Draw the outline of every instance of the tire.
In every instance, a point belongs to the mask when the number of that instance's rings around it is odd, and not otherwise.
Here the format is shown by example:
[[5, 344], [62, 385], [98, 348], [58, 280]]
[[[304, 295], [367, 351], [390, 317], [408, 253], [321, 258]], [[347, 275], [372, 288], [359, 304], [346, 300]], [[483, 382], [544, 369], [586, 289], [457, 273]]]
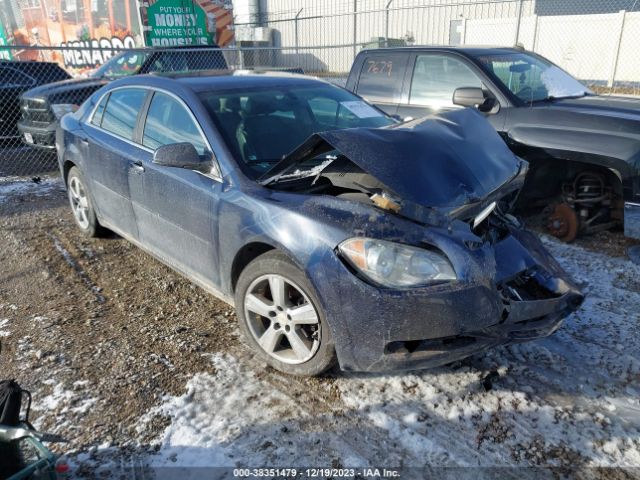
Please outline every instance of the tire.
[[[320, 304], [314, 289], [302, 271], [283, 253], [271, 250], [253, 260], [242, 272], [238, 280], [235, 295], [236, 310], [240, 329], [249, 345], [261, 359], [274, 368], [284, 373], [302, 376], [317, 376], [330, 368], [337, 362], [333, 339], [323, 311], [319, 308]], [[275, 302], [273, 291], [280, 300]]]
[[105, 230], [98, 222], [93, 202], [86, 186], [87, 184], [79, 168], [74, 166], [69, 171], [67, 175], [67, 189], [68, 197], [74, 218], [75, 222], [82, 234], [88, 237], [98, 237], [104, 234]]

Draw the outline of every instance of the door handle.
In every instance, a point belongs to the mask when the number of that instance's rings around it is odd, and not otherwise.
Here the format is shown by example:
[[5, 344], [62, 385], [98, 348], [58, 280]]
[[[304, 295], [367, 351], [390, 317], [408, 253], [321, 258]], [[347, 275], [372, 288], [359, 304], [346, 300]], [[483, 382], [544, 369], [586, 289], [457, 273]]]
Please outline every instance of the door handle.
[[134, 172], [137, 173], [143, 173], [145, 170], [144, 165], [140, 162], [130, 162], [129, 165], [129, 169]]

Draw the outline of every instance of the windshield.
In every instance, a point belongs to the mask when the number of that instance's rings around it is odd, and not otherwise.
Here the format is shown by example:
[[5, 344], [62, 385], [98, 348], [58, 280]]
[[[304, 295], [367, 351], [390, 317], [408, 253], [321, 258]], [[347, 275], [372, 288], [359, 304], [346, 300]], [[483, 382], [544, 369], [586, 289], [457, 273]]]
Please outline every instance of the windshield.
[[124, 52], [112, 58], [95, 71], [91, 76], [98, 78], [108, 78], [113, 79], [127, 76], [138, 73], [144, 62], [150, 54], [146, 52], [134, 51], [136, 52]]
[[251, 177], [256, 179], [316, 132], [357, 127], [379, 127], [395, 123], [392, 119], [354, 95], [340, 88], [330, 85], [313, 87], [276, 87], [200, 93], [200, 97], [229, 148], [239, 161], [243, 164]]
[[487, 71], [494, 74], [513, 94], [527, 103], [550, 99], [582, 96], [593, 93], [585, 86], [555, 65], [543, 59], [524, 53], [512, 53], [481, 56], [477, 57]]

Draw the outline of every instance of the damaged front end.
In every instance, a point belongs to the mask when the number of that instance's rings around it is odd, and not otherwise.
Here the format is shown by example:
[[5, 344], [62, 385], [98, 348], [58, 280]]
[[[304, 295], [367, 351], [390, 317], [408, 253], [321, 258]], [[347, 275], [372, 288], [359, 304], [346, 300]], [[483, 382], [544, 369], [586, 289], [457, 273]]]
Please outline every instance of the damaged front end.
[[[385, 213], [380, 222], [393, 218], [406, 220], [407, 230], [419, 231], [419, 240], [412, 236], [390, 238], [384, 238], [383, 227], [369, 226], [360, 233], [384, 241], [410, 244], [413, 248], [430, 250], [447, 259], [455, 272], [443, 281], [405, 287], [391, 287], [361, 275], [337, 247], [335, 254], [344, 261], [331, 271], [323, 271], [322, 278], [332, 280], [320, 288], [329, 315], [337, 324], [336, 348], [342, 369], [351, 370], [390, 370], [430, 367], [449, 363], [493, 346], [530, 340], [550, 335], [559, 327], [563, 318], [577, 308], [583, 300], [581, 292], [534, 235], [524, 230], [519, 220], [511, 214], [527, 172], [527, 163], [512, 154], [485, 119], [473, 110], [465, 109], [386, 128], [342, 130], [315, 134], [263, 176], [260, 183], [273, 189], [308, 195], [326, 195], [367, 204], [372, 208]], [[348, 302], [342, 302], [345, 292], [350, 292]]]

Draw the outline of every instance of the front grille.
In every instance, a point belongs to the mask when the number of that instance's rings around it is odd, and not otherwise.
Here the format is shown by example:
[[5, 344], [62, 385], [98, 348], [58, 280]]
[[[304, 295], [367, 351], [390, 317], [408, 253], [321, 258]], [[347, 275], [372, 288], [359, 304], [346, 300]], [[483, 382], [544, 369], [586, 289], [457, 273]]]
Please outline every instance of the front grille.
[[55, 120], [52, 113], [49, 108], [49, 106], [46, 102], [29, 99], [23, 99], [21, 102], [22, 117], [23, 121], [32, 124], [45, 127]]
[[542, 273], [535, 270], [527, 270], [519, 273], [512, 279], [497, 286], [504, 300], [509, 303], [516, 301], [527, 301], [551, 299], [561, 296], [561, 294], [556, 292], [551, 291], [543, 285]]
[[428, 353], [436, 355], [446, 351], [453, 351], [469, 347], [477, 343], [477, 338], [470, 336], [459, 335], [461, 336], [446, 337], [434, 339], [403, 341], [394, 341], [386, 344], [385, 349], [385, 354], [394, 355], [401, 354], [408, 355], [416, 353]]
[[33, 140], [35, 145], [45, 147], [53, 148], [55, 145], [55, 134], [51, 133], [40, 134], [34, 133], [32, 134]]

